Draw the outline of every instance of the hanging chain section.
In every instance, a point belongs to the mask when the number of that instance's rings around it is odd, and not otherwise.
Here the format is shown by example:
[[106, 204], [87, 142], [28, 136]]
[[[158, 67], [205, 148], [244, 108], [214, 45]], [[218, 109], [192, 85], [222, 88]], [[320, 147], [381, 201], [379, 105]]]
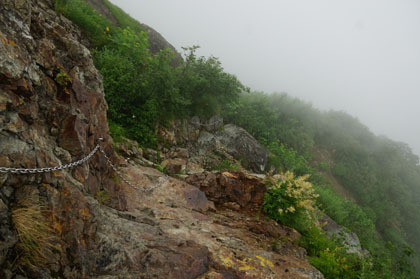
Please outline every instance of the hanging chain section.
[[7, 173], [22, 174], [26, 174], [31, 173], [29, 174], [42, 173], [51, 172], [53, 171], [62, 170], [80, 165], [89, 160], [96, 152], [100, 147], [99, 142], [92, 151], [85, 157], [77, 161], [64, 165], [60, 165], [55, 167], [41, 168], [18, 168], [0, 167], [0, 173]]
[[126, 179], [123, 176], [120, 172], [112, 162], [106, 154], [104, 150], [101, 148], [99, 148], [100, 151], [103, 155], [107, 161], [107, 162], [110, 166], [115, 172], [126, 184], [135, 189], [139, 191], [146, 192], [150, 192], [159, 187], [169, 179], [169, 175], [165, 175], [164, 179], [160, 182], [152, 187], [148, 188], [140, 188], [134, 185]]
[[92, 151], [88, 155], [83, 158], [79, 160], [65, 165], [61, 165], [53, 167], [41, 168], [20, 168], [0, 167], [0, 173], [26, 174], [46, 173], [54, 171], [62, 170], [74, 167], [82, 164], [87, 161], [99, 150], [105, 158], [107, 162], [110, 166], [121, 179], [127, 184], [131, 187], [139, 191], [146, 192], [150, 192], [159, 187], [169, 179], [169, 175], [165, 175], [164, 179], [157, 184], [152, 187], [148, 188], [140, 188], [134, 185], [127, 180], [122, 175], [106, 154], [102, 148], [99, 142], [103, 141], [103, 138], [99, 138], [98, 143]]

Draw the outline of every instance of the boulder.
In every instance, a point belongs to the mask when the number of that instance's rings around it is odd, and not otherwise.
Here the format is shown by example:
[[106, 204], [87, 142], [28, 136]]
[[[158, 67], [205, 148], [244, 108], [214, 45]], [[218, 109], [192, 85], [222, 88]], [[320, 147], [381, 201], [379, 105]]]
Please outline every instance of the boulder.
[[[170, 142], [176, 144], [171, 150], [164, 155], [166, 158], [187, 158], [199, 164], [208, 169], [212, 169], [216, 168], [225, 160], [229, 161], [233, 164], [238, 161], [247, 169], [257, 173], [263, 173], [267, 165], [269, 152], [254, 138], [244, 129], [232, 124], [223, 125], [223, 119], [216, 115], [211, 118], [207, 121], [202, 121], [199, 117], [194, 117], [188, 120], [181, 120], [175, 121], [168, 127], [159, 127], [158, 132], [162, 142]], [[175, 150], [186, 150], [177, 153]]]
[[236, 126], [232, 124], [225, 125], [223, 130], [216, 133], [216, 137], [220, 142], [224, 146], [226, 146], [227, 152], [237, 159], [241, 161], [242, 165], [246, 168], [258, 173], [260, 173], [264, 171], [268, 161], [269, 152], [261, 145], [258, 142], [255, 138], [250, 135], [247, 131], [240, 127]]

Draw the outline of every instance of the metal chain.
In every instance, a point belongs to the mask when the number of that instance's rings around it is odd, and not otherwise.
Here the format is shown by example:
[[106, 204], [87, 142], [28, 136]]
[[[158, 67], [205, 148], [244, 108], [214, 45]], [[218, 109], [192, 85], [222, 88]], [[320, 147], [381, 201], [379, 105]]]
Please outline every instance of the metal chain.
[[164, 179], [162, 181], [150, 188], [140, 188], [134, 185], [123, 177], [122, 175], [109, 158], [106, 154], [104, 150], [100, 147], [99, 149], [100, 151], [103, 155], [106, 158], [107, 162], [119, 177], [127, 184], [131, 187], [139, 191], [146, 192], [150, 192], [159, 187], [169, 179], [169, 175], [165, 175]]
[[85, 157], [79, 160], [65, 165], [61, 165], [53, 167], [43, 168], [16, 168], [4, 167], [0, 167], [0, 172], [3, 173], [23, 174], [27, 174], [44, 173], [71, 168], [82, 164], [91, 158], [96, 152], [100, 147], [98, 143], [93, 150]]
[[[120, 178], [127, 184], [131, 187], [137, 190], [144, 192], [150, 192], [159, 187], [169, 179], [169, 175], [165, 175], [164, 179], [160, 182], [152, 187], [146, 189], [137, 187], [124, 178], [108, 157], [103, 149], [101, 147], [99, 142], [92, 151], [85, 157], [79, 160], [65, 165], [61, 165], [53, 167], [43, 168], [20, 168], [0, 167], [0, 173], [26, 174], [31, 174], [52, 172], [53, 171], [62, 170], [80, 165], [87, 161], [99, 150], [103, 155], [107, 161], [107, 162]], [[103, 141], [103, 138], [99, 138], [97, 142]]]

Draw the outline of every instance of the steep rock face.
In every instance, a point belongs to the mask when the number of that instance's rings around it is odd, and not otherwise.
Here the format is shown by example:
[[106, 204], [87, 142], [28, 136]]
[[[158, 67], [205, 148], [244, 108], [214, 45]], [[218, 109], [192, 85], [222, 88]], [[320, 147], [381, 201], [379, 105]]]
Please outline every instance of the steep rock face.
[[[82, 158], [94, 148], [98, 137], [109, 138], [106, 117], [106, 105], [103, 94], [102, 80], [93, 64], [90, 52], [82, 43], [83, 39], [80, 32], [71, 22], [55, 13], [48, 1], [18, 1], [0, 0], [0, 21], [0, 167], [39, 168], [63, 165]], [[57, 258], [49, 259], [44, 271], [40, 267], [34, 276], [38, 278], [44, 278], [42, 274], [49, 274], [53, 265], [55, 272], [80, 261], [83, 256], [83, 242], [90, 225], [84, 222], [84, 215], [78, 211], [83, 204], [79, 204], [70, 198], [72, 193], [77, 193], [80, 202], [85, 192], [93, 195], [105, 188], [110, 194], [110, 206], [120, 209], [125, 208], [125, 202], [117, 184], [110, 179], [111, 175], [102, 157], [96, 153], [88, 162], [72, 169], [38, 174], [24, 174], [0, 173], [0, 182], [0, 266], [11, 268], [14, 260], [19, 257], [19, 251], [13, 248], [18, 238], [12, 224], [16, 225], [11, 213], [26, 201], [21, 201], [16, 197], [25, 195], [42, 207], [58, 238], [66, 240], [58, 243]], [[103, 148], [112, 155], [111, 147], [104, 142]], [[26, 195], [28, 189], [34, 189], [31, 195]]]
[[[180, 120], [176, 121], [169, 127], [160, 127], [158, 133], [165, 144], [172, 146], [170, 150], [163, 152], [165, 157], [172, 159], [177, 158], [188, 159], [187, 161], [199, 164], [211, 169], [217, 166], [224, 160], [239, 160], [243, 167], [257, 173], [262, 173], [267, 165], [269, 152], [254, 138], [246, 131], [243, 128], [230, 124], [223, 125], [223, 119], [218, 116], [214, 116], [207, 121], [203, 122], [197, 117], [187, 120]], [[180, 152], [186, 154], [180, 156]]]

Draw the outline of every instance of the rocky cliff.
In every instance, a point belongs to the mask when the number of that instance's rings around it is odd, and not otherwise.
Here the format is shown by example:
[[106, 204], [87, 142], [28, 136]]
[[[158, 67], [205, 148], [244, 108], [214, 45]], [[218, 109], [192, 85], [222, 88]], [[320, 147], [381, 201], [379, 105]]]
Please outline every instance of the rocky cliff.
[[[162, 278], [323, 278], [321, 274], [305, 260], [305, 251], [294, 244], [299, 235], [296, 231], [263, 218], [257, 209], [261, 203], [265, 187], [256, 177], [236, 172], [224, 172], [216, 174], [202, 174], [189, 177], [186, 182], [171, 178], [164, 180], [164, 175], [155, 169], [128, 163], [112, 152], [106, 119], [106, 105], [100, 76], [95, 68], [81, 32], [68, 20], [54, 12], [51, 1], [0, 0], [0, 110], [0, 167], [29, 168], [43, 168], [67, 164], [84, 157], [96, 146], [99, 137], [106, 139], [100, 145], [129, 181], [135, 182], [138, 188], [133, 188], [123, 183], [106, 163], [105, 159], [98, 151], [84, 164], [60, 171], [20, 174], [0, 171], [0, 278]], [[158, 184], [162, 185], [150, 193], [141, 191]]]

